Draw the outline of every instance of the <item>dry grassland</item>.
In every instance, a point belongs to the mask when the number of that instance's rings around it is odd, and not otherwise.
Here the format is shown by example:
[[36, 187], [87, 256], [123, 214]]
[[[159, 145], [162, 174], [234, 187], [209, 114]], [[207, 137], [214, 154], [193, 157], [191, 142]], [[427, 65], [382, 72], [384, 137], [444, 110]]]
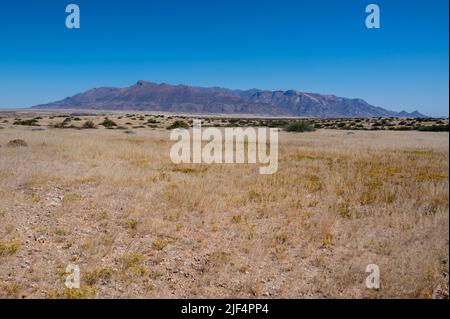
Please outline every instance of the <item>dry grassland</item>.
[[[258, 165], [229, 164], [217, 165], [176, 165], [171, 163], [169, 133], [166, 129], [135, 129], [134, 133], [108, 129], [84, 130], [46, 128], [40, 132], [24, 126], [7, 126], [0, 131], [0, 297], [25, 298], [172, 298], [177, 297], [336, 298], [448, 298], [449, 220], [449, 133], [416, 132], [320, 130], [301, 134], [280, 132], [279, 169], [275, 175], [258, 175]], [[79, 264], [81, 271], [82, 287], [78, 290], [64, 289], [65, 269], [68, 263]], [[367, 264], [377, 264], [381, 271], [381, 289], [372, 291], [364, 286]], [[26, 140], [28, 147], [8, 147], [7, 142], [14, 139]]]

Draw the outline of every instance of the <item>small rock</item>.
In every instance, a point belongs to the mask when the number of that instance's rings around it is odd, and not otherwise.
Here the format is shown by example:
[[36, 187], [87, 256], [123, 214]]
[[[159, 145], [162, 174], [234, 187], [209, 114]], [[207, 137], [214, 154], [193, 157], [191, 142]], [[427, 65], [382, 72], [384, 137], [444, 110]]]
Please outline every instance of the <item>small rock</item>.
[[39, 233], [35, 233], [37, 234], [34, 234], [34, 238], [36, 242], [37, 241], [41, 243], [43, 243], [45, 240], [45, 235]]

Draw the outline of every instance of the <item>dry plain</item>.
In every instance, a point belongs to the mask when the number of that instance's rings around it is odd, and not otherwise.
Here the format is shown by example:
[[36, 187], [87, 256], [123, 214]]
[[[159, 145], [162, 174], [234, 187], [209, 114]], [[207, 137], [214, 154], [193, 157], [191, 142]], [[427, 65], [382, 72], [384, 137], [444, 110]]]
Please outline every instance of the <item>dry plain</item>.
[[[41, 115], [40, 126], [13, 125], [15, 114], [3, 114], [0, 132], [0, 297], [5, 298], [227, 298], [231, 297], [258, 298], [448, 298], [449, 220], [449, 132], [318, 130], [306, 133], [279, 132], [279, 169], [275, 175], [259, 175], [258, 165], [240, 164], [206, 165], [174, 165], [170, 159], [169, 131], [161, 125], [139, 126], [139, 115], [134, 118], [113, 114], [108, 117], [128, 129], [81, 129], [48, 127], [61, 119]], [[66, 267], [71, 262], [80, 266], [82, 281], [81, 289], [67, 289], [64, 285]], [[381, 272], [381, 288], [373, 291], [364, 286], [367, 264], [377, 264]], [[80, 123], [91, 119], [97, 126], [104, 117], [80, 115]], [[24, 147], [13, 147], [6, 145], [13, 139], [22, 139], [28, 144]], [[155, 117], [141, 115], [145, 120]]]

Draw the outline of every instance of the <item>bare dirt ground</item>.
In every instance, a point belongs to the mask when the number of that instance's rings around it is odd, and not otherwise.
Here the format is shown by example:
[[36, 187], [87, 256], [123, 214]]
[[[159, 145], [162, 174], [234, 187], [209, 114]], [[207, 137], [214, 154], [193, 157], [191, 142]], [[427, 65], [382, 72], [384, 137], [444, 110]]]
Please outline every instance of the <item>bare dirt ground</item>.
[[[258, 175], [258, 165], [231, 164], [217, 165], [174, 165], [169, 158], [169, 131], [164, 128], [138, 127], [139, 119], [109, 117], [122, 125], [129, 125], [128, 130], [88, 129], [83, 130], [50, 128], [46, 125], [59, 119], [40, 119], [41, 127], [13, 125], [13, 116], [3, 115], [0, 132], [0, 297], [25, 298], [226, 298], [230, 297], [271, 298], [448, 298], [449, 220], [449, 132], [319, 130], [308, 133], [280, 133], [279, 168], [275, 175]], [[80, 266], [82, 285], [78, 290], [65, 288], [65, 268], [70, 262]], [[365, 287], [366, 267], [377, 263], [381, 272], [381, 289], [371, 290]], [[12, 139], [24, 139], [28, 147], [12, 147], [6, 145]], [[96, 124], [104, 118], [93, 118]]]

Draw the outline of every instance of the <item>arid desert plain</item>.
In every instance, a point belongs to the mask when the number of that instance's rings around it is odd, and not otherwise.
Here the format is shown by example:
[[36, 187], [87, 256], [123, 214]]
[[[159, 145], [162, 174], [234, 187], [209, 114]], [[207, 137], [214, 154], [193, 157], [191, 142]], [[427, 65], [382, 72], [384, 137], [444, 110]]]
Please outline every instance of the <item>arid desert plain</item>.
[[[449, 133], [408, 130], [356, 130], [319, 128], [312, 132], [298, 133], [279, 131], [279, 167], [276, 174], [260, 175], [255, 164], [173, 164], [169, 156], [171, 146], [169, 124], [176, 120], [191, 121], [177, 116], [142, 114], [67, 114], [2, 112], [0, 116], [0, 297], [23, 298], [326, 298], [448, 298], [449, 226]], [[79, 265], [81, 278], [81, 289], [68, 289], [65, 285], [67, 264]], [[366, 266], [376, 263], [380, 270], [380, 289], [368, 289], [365, 284]], [[209, 126], [225, 122], [220, 119], [208, 119]], [[115, 125], [100, 125], [107, 116]], [[95, 128], [82, 127], [91, 120]]]

